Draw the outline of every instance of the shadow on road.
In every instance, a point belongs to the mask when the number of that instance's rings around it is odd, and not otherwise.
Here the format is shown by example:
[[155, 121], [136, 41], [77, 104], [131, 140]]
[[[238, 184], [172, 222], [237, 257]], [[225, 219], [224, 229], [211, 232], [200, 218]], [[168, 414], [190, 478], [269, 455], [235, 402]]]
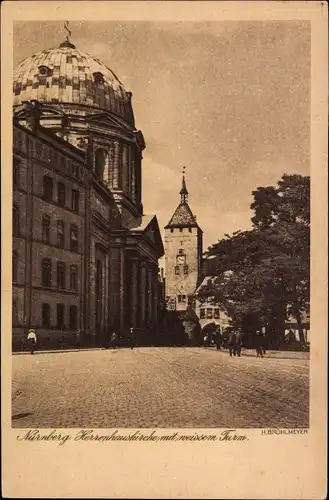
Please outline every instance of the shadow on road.
[[24, 418], [28, 416], [29, 416], [34, 414], [31, 412], [26, 412], [24, 413], [20, 413], [16, 415], [14, 415], [12, 416], [12, 420], [18, 420], [22, 418]]

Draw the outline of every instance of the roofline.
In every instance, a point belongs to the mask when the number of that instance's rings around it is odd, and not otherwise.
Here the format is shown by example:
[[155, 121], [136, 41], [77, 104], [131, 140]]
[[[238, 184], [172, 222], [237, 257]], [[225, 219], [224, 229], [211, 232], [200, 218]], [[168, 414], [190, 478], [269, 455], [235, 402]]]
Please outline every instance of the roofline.
[[164, 228], [164, 229], [175, 228], [196, 228], [203, 233], [203, 231], [197, 223], [192, 223], [176, 224], [172, 224], [168, 223]]

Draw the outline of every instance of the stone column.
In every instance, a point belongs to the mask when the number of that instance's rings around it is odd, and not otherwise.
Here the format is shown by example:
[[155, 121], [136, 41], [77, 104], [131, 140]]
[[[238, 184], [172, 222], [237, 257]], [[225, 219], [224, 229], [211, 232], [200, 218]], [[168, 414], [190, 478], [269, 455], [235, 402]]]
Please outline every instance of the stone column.
[[131, 298], [130, 302], [131, 306], [130, 316], [131, 324], [134, 328], [137, 327], [138, 319], [138, 287], [139, 283], [138, 276], [138, 260], [134, 258], [131, 262], [131, 266], [130, 287]]
[[120, 185], [120, 179], [119, 179], [121, 167], [120, 163], [120, 145], [119, 141], [114, 141], [114, 159], [113, 180], [113, 188], [118, 190], [121, 186]]
[[131, 177], [131, 194], [133, 202], [136, 202], [136, 167], [135, 156], [135, 152], [134, 148], [131, 147], [130, 152], [130, 157]]
[[158, 320], [158, 306], [159, 308], [158, 299], [159, 301], [158, 294], [158, 282], [157, 269], [155, 268], [154, 267], [152, 279], [153, 277], [153, 301], [152, 316], [153, 316], [152, 320], [155, 325], [157, 324]]
[[147, 272], [147, 299], [148, 303], [147, 312], [147, 321], [148, 323], [153, 322], [153, 295], [154, 291], [153, 288], [154, 288], [153, 284], [152, 267], [148, 265]]
[[121, 330], [124, 330], [125, 324], [125, 273], [124, 275], [125, 267], [124, 265], [125, 261], [124, 251], [122, 247], [120, 250], [120, 326]]
[[140, 272], [140, 276], [139, 297], [140, 319], [140, 326], [145, 326], [145, 322], [146, 318], [145, 319], [146, 291], [146, 270], [145, 263], [143, 262], [141, 263]]
[[122, 188], [125, 194], [128, 195], [129, 193], [129, 183], [130, 185], [129, 178], [129, 156], [128, 147], [127, 145], [123, 145], [122, 158]]

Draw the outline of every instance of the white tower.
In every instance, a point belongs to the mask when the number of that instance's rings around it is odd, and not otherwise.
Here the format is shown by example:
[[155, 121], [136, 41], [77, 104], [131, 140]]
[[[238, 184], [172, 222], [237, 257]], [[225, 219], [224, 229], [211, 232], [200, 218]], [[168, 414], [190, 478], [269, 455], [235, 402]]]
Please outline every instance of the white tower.
[[203, 233], [197, 223], [188, 203], [188, 194], [183, 167], [182, 186], [180, 192], [181, 201], [165, 229], [165, 267], [166, 271], [165, 288], [166, 302], [167, 310], [185, 311], [189, 303], [189, 297], [193, 295], [199, 283], [201, 269], [202, 247], [202, 237]]

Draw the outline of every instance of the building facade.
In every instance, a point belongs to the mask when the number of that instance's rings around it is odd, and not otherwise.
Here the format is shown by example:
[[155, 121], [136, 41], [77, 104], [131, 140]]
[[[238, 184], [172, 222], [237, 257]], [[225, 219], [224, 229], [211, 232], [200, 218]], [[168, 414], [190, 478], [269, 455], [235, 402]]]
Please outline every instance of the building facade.
[[[200, 325], [202, 329], [211, 325], [214, 325], [215, 327], [219, 327], [219, 331], [222, 332], [230, 326], [230, 318], [225, 309], [222, 305], [215, 302], [213, 297], [208, 297], [202, 301], [197, 298], [195, 302], [195, 311], [199, 319]], [[214, 278], [210, 276], [206, 276], [202, 281], [200, 285], [196, 290], [196, 294], [205, 287], [210, 287]]]
[[156, 216], [144, 214], [141, 196], [141, 184], [142, 154], [145, 144], [142, 132], [136, 129], [131, 102], [132, 93], [126, 91], [114, 73], [99, 61], [81, 52], [67, 39], [55, 49], [45, 50], [26, 59], [15, 68], [13, 87], [14, 146], [13, 157], [13, 344], [18, 345], [29, 327], [36, 328], [41, 343], [50, 345], [60, 337], [70, 342], [79, 331], [88, 345], [103, 342], [104, 333], [114, 329], [124, 333], [131, 326], [142, 332], [156, 327], [160, 310], [158, 262], [164, 251]]
[[188, 193], [186, 185], [185, 176], [183, 175], [180, 193], [181, 200], [172, 217], [165, 228], [165, 262], [166, 276], [165, 285], [166, 307], [168, 311], [186, 311], [190, 301], [189, 299], [193, 296], [199, 283], [201, 274], [202, 244], [202, 231], [198, 225], [188, 203]]

